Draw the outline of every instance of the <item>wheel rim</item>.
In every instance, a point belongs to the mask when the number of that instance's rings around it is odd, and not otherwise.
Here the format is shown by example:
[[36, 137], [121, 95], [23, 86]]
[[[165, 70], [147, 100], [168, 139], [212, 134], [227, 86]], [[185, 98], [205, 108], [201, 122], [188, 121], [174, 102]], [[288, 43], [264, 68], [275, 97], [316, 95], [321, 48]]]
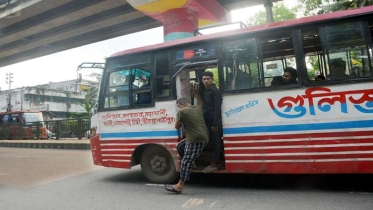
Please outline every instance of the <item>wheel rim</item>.
[[165, 157], [158, 154], [156, 155], [155, 155], [151, 158], [150, 163], [152, 170], [158, 173], [162, 173], [166, 172], [166, 170], [168, 166], [167, 162]]

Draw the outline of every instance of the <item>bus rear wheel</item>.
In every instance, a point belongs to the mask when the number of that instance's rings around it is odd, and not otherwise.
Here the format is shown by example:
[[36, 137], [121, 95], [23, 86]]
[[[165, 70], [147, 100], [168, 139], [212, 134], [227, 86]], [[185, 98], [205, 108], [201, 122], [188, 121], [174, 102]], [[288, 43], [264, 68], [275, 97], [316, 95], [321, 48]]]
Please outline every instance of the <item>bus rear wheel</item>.
[[141, 156], [141, 160], [140, 160], [142, 171], [144, 175], [150, 182], [155, 183], [168, 183], [172, 182], [176, 179], [177, 175], [176, 168], [173, 159], [171, 155], [164, 147], [158, 146], [154, 145], [147, 147], [144, 151]]

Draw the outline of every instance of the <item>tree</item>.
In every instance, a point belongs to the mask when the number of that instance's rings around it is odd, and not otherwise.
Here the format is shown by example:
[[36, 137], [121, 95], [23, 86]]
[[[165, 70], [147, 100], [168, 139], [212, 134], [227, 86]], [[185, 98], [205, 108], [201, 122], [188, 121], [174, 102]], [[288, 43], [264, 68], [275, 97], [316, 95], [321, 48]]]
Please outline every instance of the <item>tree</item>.
[[83, 114], [86, 115], [88, 114], [88, 117], [91, 118], [92, 114], [92, 109], [94, 108], [95, 104], [96, 103], [90, 103], [90, 102], [86, 100], [85, 99], [84, 104], [79, 104], [82, 106], [86, 112], [86, 113]]
[[358, 8], [365, 6], [373, 5], [373, 0], [300, 0], [300, 1], [305, 7], [305, 11], [304, 15], [307, 16], [312, 16], [312, 15], [328, 13], [341, 10], [345, 10], [349, 9]]
[[[273, 21], [275, 22], [284, 20], [295, 19], [296, 17], [296, 13], [293, 11], [296, 11], [299, 6], [297, 6], [294, 8], [287, 8], [282, 1], [278, 3], [274, 4], [273, 9]], [[260, 11], [248, 19], [247, 24], [250, 25], [258, 25], [267, 23], [266, 12], [264, 11]]]
[[92, 86], [86, 90], [85, 91], [87, 92], [85, 97], [85, 101], [87, 101], [91, 103], [95, 103], [98, 94], [100, 82], [101, 80], [102, 74], [94, 73], [90, 74], [91, 77], [95, 77], [97, 82]]

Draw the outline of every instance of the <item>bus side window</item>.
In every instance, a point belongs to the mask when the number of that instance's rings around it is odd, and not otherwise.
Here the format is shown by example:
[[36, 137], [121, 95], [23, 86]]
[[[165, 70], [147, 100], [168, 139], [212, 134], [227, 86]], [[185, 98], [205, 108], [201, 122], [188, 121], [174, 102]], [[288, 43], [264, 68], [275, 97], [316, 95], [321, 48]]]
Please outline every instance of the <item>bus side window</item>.
[[8, 122], [12, 124], [15, 124], [20, 122], [19, 119], [19, 114], [11, 114], [9, 117]]
[[105, 97], [105, 108], [112, 108], [120, 106], [129, 106], [129, 82], [130, 84], [129, 70], [121, 70], [110, 73], [110, 74], [108, 78], [108, 85], [106, 93], [107, 97]]
[[[263, 78], [261, 78], [261, 82], [262, 86], [267, 87], [282, 85], [291, 85], [298, 84], [298, 71], [296, 68], [296, 61], [294, 51], [294, 47], [292, 34], [290, 30], [285, 30], [277, 33], [260, 36], [261, 54], [259, 57], [262, 63], [261, 68]], [[284, 72], [286, 68], [287, 72]]]
[[140, 76], [140, 84], [138, 89], [134, 91], [137, 95], [137, 101], [133, 104], [142, 105], [151, 104], [152, 102], [152, 86], [151, 82], [150, 73], [149, 76], [141, 75]]
[[156, 56], [156, 81], [155, 92], [155, 96], [157, 99], [168, 98], [170, 97], [170, 77], [168, 69], [169, 69], [169, 61], [168, 54], [167, 52], [165, 53], [158, 53]]
[[325, 58], [324, 59], [326, 62], [324, 66], [325, 68], [325, 72], [326, 80], [340, 80], [351, 79], [359, 77], [371, 77], [372, 73], [370, 63], [368, 58], [370, 55], [365, 37], [364, 22], [360, 21], [358, 22], [354, 22], [338, 24], [320, 27], [320, 37]]
[[8, 124], [9, 118], [9, 114], [8, 116], [7, 114], [3, 116], [2, 119], [2, 123], [4, 124]]
[[257, 66], [257, 45], [255, 39], [249, 39], [226, 43], [224, 47], [225, 56], [224, 57], [224, 82], [225, 90], [234, 90], [247, 89], [259, 86], [259, 72]]

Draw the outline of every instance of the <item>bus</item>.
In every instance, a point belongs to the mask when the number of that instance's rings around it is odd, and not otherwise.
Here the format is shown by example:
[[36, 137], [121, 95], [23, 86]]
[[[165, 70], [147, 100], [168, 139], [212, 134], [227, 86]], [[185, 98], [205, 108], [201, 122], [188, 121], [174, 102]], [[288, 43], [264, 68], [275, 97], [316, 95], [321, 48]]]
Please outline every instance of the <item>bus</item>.
[[43, 116], [42, 112], [36, 111], [13, 111], [9, 112], [0, 112], [0, 139], [47, 139], [48, 137], [46, 128], [43, 121]]
[[[199, 36], [118, 52], [108, 58], [102, 78], [96, 114], [92, 118], [93, 135], [90, 141], [94, 164], [106, 167], [112, 167], [129, 169], [140, 164], [144, 175], [150, 181], [156, 183], [167, 183], [175, 179], [180, 168], [180, 160], [175, 147], [182, 138], [182, 131], [174, 129], [175, 118], [177, 111], [176, 100], [182, 97], [187, 98], [192, 104], [196, 104], [198, 100], [191, 95], [191, 84], [201, 84], [201, 74], [205, 71], [214, 71], [214, 79], [223, 97], [222, 110], [222, 133], [224, 163], [215, 173], [308, 174], [373, 173], [373, 81], [372, 48], [373, 6], [272, 23], [206, 35]], [[270, 80], [283, 75], [284, 69], [291, 67], [297, 70], [297, 84], [272, 85]], [[205, 150], [196, 161], [198, 167], [192, 172], [201, 172], [211, 161], [211, 151]], [[354, 68], [353, 60], [359, 61], [359, 68]], [[339, 64], [337, 69], [331, 65], [336, 59]], [[203, 95], [203, 85], [199, 85], [199, 92]]]

